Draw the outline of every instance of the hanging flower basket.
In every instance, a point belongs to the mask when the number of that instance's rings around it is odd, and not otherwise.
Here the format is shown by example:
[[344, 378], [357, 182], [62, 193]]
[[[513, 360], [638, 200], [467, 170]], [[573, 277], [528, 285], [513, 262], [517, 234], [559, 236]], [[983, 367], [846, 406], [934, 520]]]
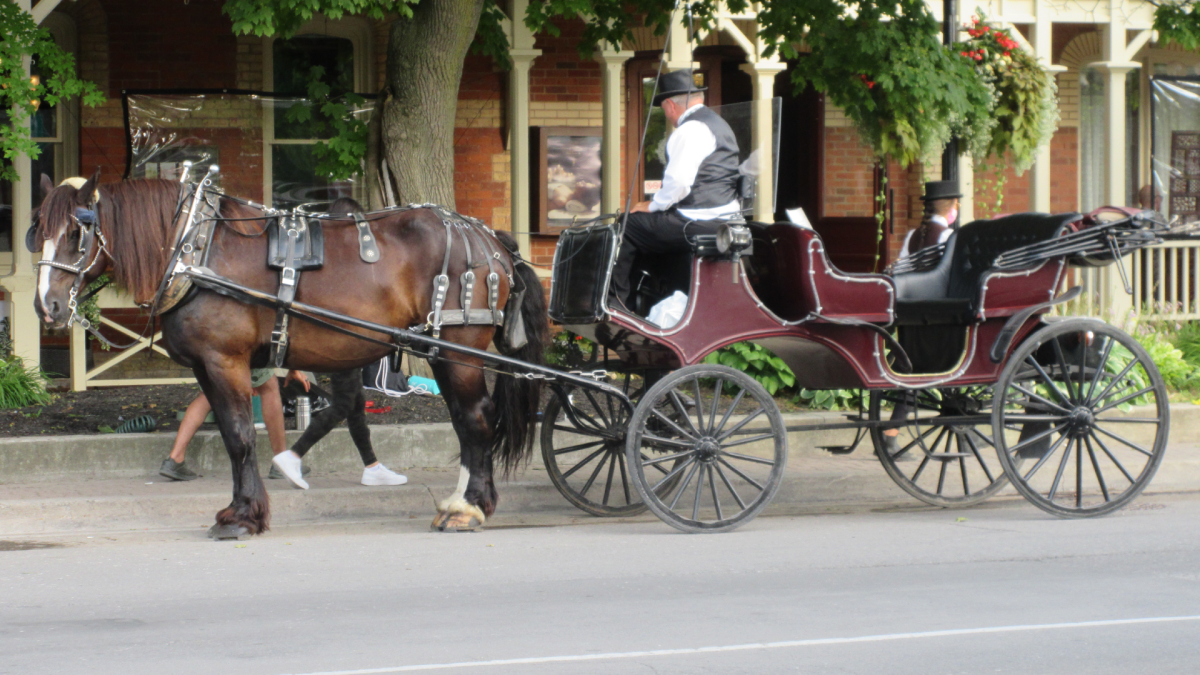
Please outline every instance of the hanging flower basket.
[[1018, 175], [1033, 165], [1038, 148], [1048, 142], [1058, 127], [1059, 114], [1054, 80], [1041, 66], [1034, 57], [1023, 49], [1007, 30], [989, 24], [981, 11], [966, 27], [970, 39], [955, 46], [959, 56], [971, 62], [981, 79], [990, 86], [992, 100], [992, 124], [978, 128], [974, 138], [967, 139], [972, 154], [978, 162], [990, 157], [999, 158], [1010, 152]]

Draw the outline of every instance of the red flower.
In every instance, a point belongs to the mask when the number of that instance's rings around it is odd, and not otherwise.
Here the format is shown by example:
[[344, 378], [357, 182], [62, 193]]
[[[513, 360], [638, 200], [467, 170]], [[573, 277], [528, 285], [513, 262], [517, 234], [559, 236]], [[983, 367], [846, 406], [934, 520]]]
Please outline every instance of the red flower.
[[1007, 57], [1011, 55], [1010, 51], [1005, 51], [1004, 53], [1003, 51], [1003, 56], [1005, 56]]
[[873, 88], [877, 84], [873, 81], [870, 81], [865, 74], [860, 74], [859, 76], [869, 89]]

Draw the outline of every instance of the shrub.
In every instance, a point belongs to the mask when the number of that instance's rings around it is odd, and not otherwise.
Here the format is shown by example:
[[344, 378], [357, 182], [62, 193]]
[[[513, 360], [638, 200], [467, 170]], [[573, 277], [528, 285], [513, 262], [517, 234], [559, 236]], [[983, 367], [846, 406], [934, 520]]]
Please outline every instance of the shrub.
[[740, 342], [718, 350], [705, 358], [704, 363], [724, 365], [746, 373], [754, 378], [773, 396], [779, 391], [795, 385], [795, 375], [784, 361], [759, 345], [747, 342]]
[[35, 405], [43, 405], [52, 401], [54, 396], [46, 390], [47, 378], [35, 367], [27, 367], [19, 356], [12, 356], [4, 361], [0, 361], [0, 409], [9, 409]]

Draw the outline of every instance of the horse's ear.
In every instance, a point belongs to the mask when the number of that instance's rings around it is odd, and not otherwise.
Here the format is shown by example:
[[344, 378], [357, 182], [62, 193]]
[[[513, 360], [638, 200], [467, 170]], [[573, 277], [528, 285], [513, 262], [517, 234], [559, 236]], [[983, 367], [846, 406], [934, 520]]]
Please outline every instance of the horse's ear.
[[76, 197], [77, 204], [84, 205], [89, 204], [92, 200], [99, 182], [100, 174], [99, 166], [92, 177], [87, 181], [83, 187], [78, 190]]
[[51, 177], [44, 173], [41, 176], [40, 186], [42, 193], [43, 199], [45, 199], [55, 187]]

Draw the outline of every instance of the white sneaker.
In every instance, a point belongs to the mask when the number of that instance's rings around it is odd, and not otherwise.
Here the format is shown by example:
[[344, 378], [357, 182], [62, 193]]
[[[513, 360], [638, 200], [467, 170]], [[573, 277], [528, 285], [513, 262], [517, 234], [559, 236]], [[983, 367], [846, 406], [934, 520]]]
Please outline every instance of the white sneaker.
[[288, 450], [273, 456], [272, 462], [296, 488], [308, 490], [309, 486], [302, 476], [302, 460], [295, 452]]
[[365, 468], [362, 477], [361, 484], [367, 486], [389, 486], [402, 485], [407, 483], [407, 477], [401, 474], [396, 473], [390, 470], [380, 463], [373, 467]]

